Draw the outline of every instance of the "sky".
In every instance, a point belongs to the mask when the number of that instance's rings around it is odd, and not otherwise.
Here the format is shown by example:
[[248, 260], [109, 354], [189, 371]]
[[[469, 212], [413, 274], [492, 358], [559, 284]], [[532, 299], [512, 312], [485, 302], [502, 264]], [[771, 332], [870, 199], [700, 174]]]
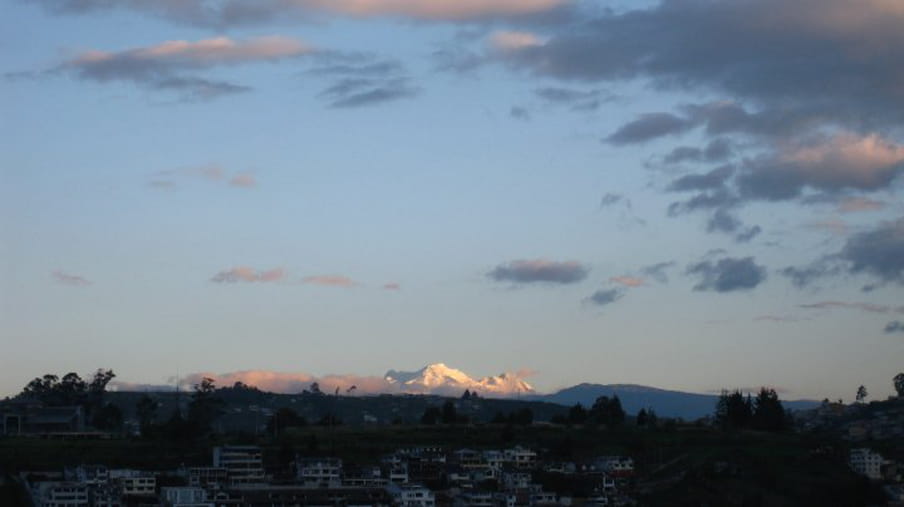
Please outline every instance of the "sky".
[[771, 385], [785, 398], [852, 399], [861, 384], [878, 400], [892, 394], [892, 376], [904, 370], [904, 30], [904, 4], [896, 0], [675, 0], [650, 1], [496, 0], [4, 0], [0, 34], [0, 396], [16, 394], [34, 376], [112, 368], [125, 383], [165, 384], [196, 373], [275, 372], [304, 379], [346, 374], [371, 377], [441, 361], [476, 377], [518, 371], [542, 393], [579, 383], [631, 383], [698, 392]]

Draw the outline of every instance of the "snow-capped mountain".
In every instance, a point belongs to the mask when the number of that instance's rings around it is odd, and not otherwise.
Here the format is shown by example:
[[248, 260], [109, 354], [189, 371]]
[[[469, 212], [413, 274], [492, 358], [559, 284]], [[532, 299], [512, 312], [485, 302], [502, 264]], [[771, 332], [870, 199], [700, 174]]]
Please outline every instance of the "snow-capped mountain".
[[476, 380], [460, 370], [449, 367], [442, 363], [433, 363], [417, 371], [409, 372], [389, 370], [384, 377], [385, 381], [402, 392], [420, 394], [460, 395], [466, 390], [475, 391], [483, 395], [504, 397], [520, 394], [531, 394], [535, 391], [527, 382], [512, 373], [503, 373], [497, 376], [486, 377]]

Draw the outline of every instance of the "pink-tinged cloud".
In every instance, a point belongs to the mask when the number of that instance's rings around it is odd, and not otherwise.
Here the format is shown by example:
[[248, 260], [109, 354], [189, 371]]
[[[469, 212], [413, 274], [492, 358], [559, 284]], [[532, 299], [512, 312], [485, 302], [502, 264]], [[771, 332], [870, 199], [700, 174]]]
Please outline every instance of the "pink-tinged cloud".
[[844, 199], [838, 206], [838, 211], [842, 213], [850, 213], [876, 211], [885, 208], [886, 203], [879, 201], [861, 197]]
[[566, 4], [568, 0], [294, 0], [295, 4], [304, 7], [312, 7], [336, 13], [360, 17], [383, 16], [401, 16], [424, 20], [447, 21], [462, 21], [490, 17], [527, 15], [547, 11]]
[[542, 46], [546, 41], [534, 33], [519, 31], [497, 31], [490, 35], [488, 42], [493, 49], [504, 52], [512, 52], [533, 47]]
[[395, 282], [390, 282], [392, 283], [387, 283], [383, 285], [382, 289], [387, 290], [396, 291], [401, 290], [401, 286], [400, 284]]
[[237, 266], [227, 270], [221, 271], [215, 274], [210, 280], [215, 283], [260, 282], [266, 283], [269, 282], [277, 282], [283, 280], [288, 276], [286, 272], [283, 268], [278, 268], [262, 271], [246, 266]]
[[811, 319], [803, 317], [792, 315], [760, 315], [753, 320], [758, 321], [763, 321], [781, 323], [789, 323], [802, 321]]
[[92, 285], [92, 282], [81, 276], [66, 273], [60, 270], [56, 270], [51, 273], [51, 277], [58, 283], [65, 285], [77, 287], [84, 287]]
[[813, 229], [819, 229], [826, 230], [836, 235], [842, 236], [847, 234], [848, 230], [848, 226], [844, 221], [835, 219], [818, 221], [807, 224], [807, 227]]
[[316, 276], [309, 276], [302, 279], [302, 283], [322, 286], [348, 288], [358, 285], [354, 280], [342, 275], [320, 275]]
[[875, 134], [864, 136], [852, 134], [838, 134], [819, 143], [788, 148], [784, 149], [780, 158], [803, 178], [818, 187], [831, 188], [851, 188], [874, 189], [886, 186], [901, 170], [901, 165], [904, 160], [904, 146], [898, 144]]
[[628, 276], [618, 276], [610, 278], [610, 282], [611, 282], [627, 287], [633, 288], [640, 287], [645, 285], [645, 280], [641, 278], [634, 277]]
[[270, 61], [303, 55], [312, 52], [313, 48], [295, 39], [279, 36], [268, 36], [240, 41], [235, 41], [227, 37], [220, 37], [193, 42], [181, 40], [167, 41], [154, 46], [140, 47], [114, 52], [94, 50], [83, 53], [65, 65], [71, 68], [78, 69], [89, 77], [95, 77], [101, 80], [110, 79], [164, 69], [197, 68], [246, 63], [258, 61]]
[[233, 176], [230, 180], [230, 185], [240, 187], [246, 188], [250, 188], [256, 186], [256, 180], [253, 174], [247, 173], [240, 173]]
[[816, 303], [799, 305], [801, 308], [810, 309], [854, 309], [872, 313], [878, 313], [882, 314], [893, 313], [904, 314], [904, 306], [896, 306], [859, 302], [826, 301]]

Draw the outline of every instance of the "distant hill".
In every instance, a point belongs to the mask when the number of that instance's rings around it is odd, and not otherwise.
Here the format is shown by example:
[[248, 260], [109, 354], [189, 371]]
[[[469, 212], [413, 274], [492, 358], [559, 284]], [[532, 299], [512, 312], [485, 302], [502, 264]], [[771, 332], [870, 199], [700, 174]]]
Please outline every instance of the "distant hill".
[[[552, 394], [531, 396], [530, 399], [570, 406], [580, 403], [587, 408], [600, 396], [618, 396], [625, 411], [634, 416], [641, 408], [652, 408], [660, 417], [677, 417], [687, 420], [692, 420], [713, 414], [719, 395], [681, 392], [631, 384], [613, 384], [607, 385], [584, 383], [564, 389]], [[818, 406], [819, 402], [808, 400], [783, 401], [784, 406], [793, 410], [809, 409]]]

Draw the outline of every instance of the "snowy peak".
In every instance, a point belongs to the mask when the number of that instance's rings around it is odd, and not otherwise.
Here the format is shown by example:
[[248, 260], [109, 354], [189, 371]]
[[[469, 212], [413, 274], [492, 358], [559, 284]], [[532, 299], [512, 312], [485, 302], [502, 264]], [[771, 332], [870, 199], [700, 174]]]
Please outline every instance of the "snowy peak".
[[395, 386], [401, 391], [407, 393], [451, 395], [458, 396], [466, 390], [476, 391], [480, 394], [501, 397], [534, 392], [533, 388], [526, 382], [513, 373], [503, 373], [497, 376], [487, 377], [476, 380], [460, 370], [449, 367], [443, 363], [434, 363], [414, 372], [408, 372], [392, 370], [388, 371], [384, 377], [387, 382]]

